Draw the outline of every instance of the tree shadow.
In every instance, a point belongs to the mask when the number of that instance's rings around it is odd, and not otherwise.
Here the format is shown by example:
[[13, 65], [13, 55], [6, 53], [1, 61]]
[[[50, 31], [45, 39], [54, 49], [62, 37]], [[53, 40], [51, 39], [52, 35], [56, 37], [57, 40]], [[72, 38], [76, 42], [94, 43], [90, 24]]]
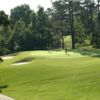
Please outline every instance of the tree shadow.
[[19, 52], [15, 52], [17, 53], [8, 54], [8, 56], [16, 56], [20, 53]]
[[25, 58], [15, 62], [13, 63], [17, 63], [26, 62], [30, 62], [36, 58], [30, 57], [26, 57], [28, 58]]
[[0, 88], [0, 93], [1, 93], [3, 89], [8, 88], [8, 85], [1, 85]]
[[68, 52], [73, 52], [78, 53], [84, 56], [87, 56], [100, 58], [100, 50], [98, 49], [91, 49], [85, 48], [87, 49], [79, 49], [71, 50]]

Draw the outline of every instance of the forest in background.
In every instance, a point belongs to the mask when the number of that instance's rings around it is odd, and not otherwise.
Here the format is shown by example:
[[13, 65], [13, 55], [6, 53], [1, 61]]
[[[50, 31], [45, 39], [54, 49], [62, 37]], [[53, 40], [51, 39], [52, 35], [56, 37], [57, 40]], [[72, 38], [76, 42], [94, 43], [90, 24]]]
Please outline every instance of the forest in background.
[[33, 10], [29, 8], [31, 7], [27, 4], [24, 4], [11, 9], [10, 16], [7, 15], [4, 11], [0, 11], [0, 55], [8, 54], [10, 53], [22, 51], [31, 50], [44, 50], [62, 48], [64, 49], [69, 48], [64, 44], [68, 44], [65, 41], [65, 37], [70, 36], [71, 36], [72, 40], [72, 49], [74, 49], [80, 46], [84, 46], [91, 45], [95, 48], [100, 48], [100, 1], [98, 0], [98, 2], [95, 2], [95, 0], [58, 0], [54, 2], [51, 1], [53, 6], [52, 8], [48, 8], [47, 10], [44, 10], [44, 8], [40, 6], [38, 9], [37, 13]]

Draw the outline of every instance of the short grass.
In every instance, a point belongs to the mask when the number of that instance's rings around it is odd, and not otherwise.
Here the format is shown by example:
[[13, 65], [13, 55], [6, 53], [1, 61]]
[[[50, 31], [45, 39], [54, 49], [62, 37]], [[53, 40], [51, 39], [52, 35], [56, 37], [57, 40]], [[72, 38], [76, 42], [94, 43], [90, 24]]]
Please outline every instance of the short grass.
[[[7, 88], [2, 89], [2, 93], [12, 97], [16, 99], [17, 100], [100, 100], [100, 60], [99, 56], [93, 56], [96, 55], [100, 55], [99, 53], [100, 51], [99, 50], [95, 50], [90, 52], [89, 50], [83, 50], [79, 50], [69, 51], [66, 55], [64, 51], [51, 51], [50, 53], [47, 51], [31, 51], [21, 52], [16, 55], [14, 55], [13, 59], [6, 60], [2, 63], [0, 63], [0, 86], [7, 86]], [[22, 61], [29, 58], [30, 57], [31, 58], [30, 63], [25, 65], [12, 65], [13, 63]]]

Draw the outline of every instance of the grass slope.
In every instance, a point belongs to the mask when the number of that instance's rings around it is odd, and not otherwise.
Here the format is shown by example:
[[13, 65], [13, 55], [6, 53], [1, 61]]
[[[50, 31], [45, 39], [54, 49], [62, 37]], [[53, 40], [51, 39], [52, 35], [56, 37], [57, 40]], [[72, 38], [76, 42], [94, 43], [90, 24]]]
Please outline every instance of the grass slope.
[[[14, 56], [13, 59], [6, 60], [2, 63], [0, 63], [0, 85], [3, 86], [9, 86], [6, 88], [2, 89], [2, 93], [3, 93], [16, 99], [17, 100], [100, 100], [100, 60], [99, 56], [95, 57], [94, 55], [99, 55], [99, 51], [92, 51], [92, 52], [84, 50], [74, 50], [74, 52], [69, 52], [69, 56], [65, 55], [65, 51], [51, 51], [50, 55], [47, 51], [33, 51], [21, 52]], [[13, 63], [22, 61], [27, 60], [31, 62], [30, 63], [25, 65], [12, 65]]]

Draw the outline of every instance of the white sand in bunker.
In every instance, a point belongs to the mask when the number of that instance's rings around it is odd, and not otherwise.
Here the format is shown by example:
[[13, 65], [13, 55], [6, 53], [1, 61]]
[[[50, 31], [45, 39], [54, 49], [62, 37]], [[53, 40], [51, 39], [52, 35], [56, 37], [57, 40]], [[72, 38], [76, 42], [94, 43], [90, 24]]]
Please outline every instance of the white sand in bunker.
[[4, 95], [2, 94], [0, 94], [0, 100], [16, 100], [12, 98]]
[[5, 60], [8, 59], [12, 59], [14, 57], [12, 56], [5, 56], [1, 58]]
[[28, 62], [20, 62], [12, 64], [13, 65], [22, 65], [30, 63]]

